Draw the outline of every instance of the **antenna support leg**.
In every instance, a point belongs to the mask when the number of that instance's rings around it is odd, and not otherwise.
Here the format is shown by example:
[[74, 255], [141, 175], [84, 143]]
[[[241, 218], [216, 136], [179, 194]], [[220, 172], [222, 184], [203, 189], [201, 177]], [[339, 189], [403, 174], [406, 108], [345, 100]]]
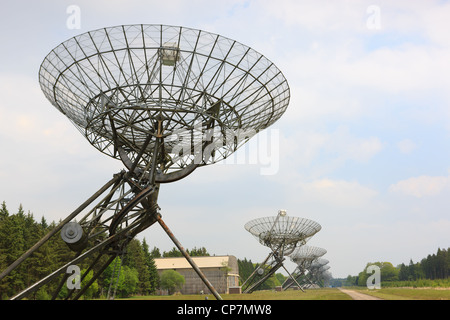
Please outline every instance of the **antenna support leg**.
[[223, 300], [222, 298], [209, 281], [205, 276], [198, 266], [195, 263], [181, 244], [176, 238], [169, 228], [162, 219], [160, 214], [156, 214], [156, 218], [158, 222], [174, 243], [181, 252], [186, 259], [193, 268], [204, 283], [215, 297], [218, 300]]

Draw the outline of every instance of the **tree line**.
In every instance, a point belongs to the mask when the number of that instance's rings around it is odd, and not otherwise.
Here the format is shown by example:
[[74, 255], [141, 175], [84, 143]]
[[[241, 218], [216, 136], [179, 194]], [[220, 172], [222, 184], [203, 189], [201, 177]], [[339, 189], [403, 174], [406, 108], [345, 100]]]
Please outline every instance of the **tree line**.
[[[158, 277], [152, 254], [145, 239], [141, 242], [134, 238], [127, 247], [127, 251], [122, 257], [115, 260], [93, 284], [85, 294], [88, 299], [107, 295], [111, 282], [117, 283], [116, 292], [118, 296], [126, 296], [132, 294], [153, 294], [158, 287]], [[56, 222], [48, 223], [43, 216], [39, 222], [35, 221], [33, 214], [25, 212], [20, 204], [17, 213], [10, 214], [4, 201], [0, 207], [0, 270], [4, 270], [12, 263], [50, 231], [56, 227]], [[40, 248], [14, 270], [6, 277], [0, 281], [0, 299], [7, 299], [27, 288], [60, 267], [63, 263], [74, 258], [74, 254], [59, 236], [53, 236]], [[29, 298], [34, 299], [50, 299], [57, 288], [59, 281], [52, 281], [33, 293]], [[82, 273], [92, 262], [93, 257], [86, 259], [78, 265]], [[114, 269], [120, 262], [121, 272], [117, 273], [117, 279], [111, 279]], [[69, 293], [65, 285], [56, 298], [63, 298]], [[91, 280], [95, 268], [83, 279], [84, 283]]]
[[[150, 248], [145, 238], [143, 240], [133, 239], [129, 244], [123, 256], [114, 260], [84, 294], [84, 298], [92, 298], [107, 297], [114, 293], [116, 297], [125, 297], [133, 295], [152, 295], [164, 286], [156, 269], [154, 259], [164, 257], [182, 257], [182, 253], [175, 247], [168, 251], [162, 251], [156, 247]], [[40, 221], [36, 221], [32, 213], [24, 211], [21, 204], [16, 213], [10, 214], [4, 201], [0, 206], [0, 271], [4, 270], [57, 225], [54, 221], [49, 224], [43, 216]], [[0, 281], [0, 299], [7, 299], [22, 291], [57, 269], [64, 263], [73, 259], [74, 254], [59, 236], [54, 236], [6, 277]], [[33, 293], [29, 298], [39, 300], [52, 298], [52, 293], [56, 291], [59, 281], [52, 281]], [[246, 259], [238, 260], [241, 283], [259, 266]], [[277, 274], [266, 281], [261, 289], [273, 288], [283, 282], [285, 277], [281, 274]], [[211, 256], [205, 247], [198, 248], [186, 249], [190, 256]], [[79, 266], [82, 274], [92, 262], [93, 257], [84, 260]], [[63, 299], [67, 296], [68, 290], [65, 285], [56, 298]], [[97, 270], [93, 268], [84, 279], [81, 285], [89, 281]], [[120, 273], [114, 269], [120, 269]]]
[[[161, 282], [153, 259], [164, 257], [182, 257], [181, 251], [174, 247], [169, 251], [161, 252], [159, 248], [150, 249], [145, 237], [142, 241], [135, 239], [131, 240], [124, 255], [115, 259], [87, 291], [83, 297], [88, 298], [106, 297], [114, 291], [116, 297], [125, 297], [133, 295], [153, 295], [160, 288]], [[32, 213], [24, 211], [21, 204], [16, 213], [10, 214], [4, 201], [0, 206], [0, 271], [4, 270], [57, 225], [55, 222], [48, 223], [44, 216], [39, 222], [35, 220]], [[74, 254], [59, 236], [54, 236], [6, 277], [0, 281], [0, 299], [7, 299], [27, 288], [49, 274], [56, 270], [62, 263], [73, 259]], [[34, 299], [52, 299], [52, 293], [56, 291], [59, 281], [53, 281], [32, 294], [29, 298]], [[210, 255], [204, 247], [185, 250], [192, 256], [206, 256]], [[79, 266], [82, 272], [88, 268], [94, 258], [86, 258]], [[69, 293], [65, 285], [56, 298], [63, 299]], [[83, 280], [82, 285], [92, 278], [93, 272], [98, 271], [94, 268]]]
[[[435, 254], [430, 254], [419, 262], [414, 263], [411, 258], [408, 265], [403, 263], [395, 267], [389, 262], [383, 262], [367, 263], [366, 267], [356, 276], [349, 275], [346, 279], [333, 279], [332, 284], [334, 286], [366, 286], [367, 279], [372, 274], [367, 272], [367, 268], [371, 265], [377, 265], [380, 269], [381, 279], [382, 285], [402, 285], [406, 282], [410, 282], [422, 283], [427, 285], [439, 283], [449, 284], [448, 280], [450, 276], [450, 248], [444, 249], [439, 248]], [[444, 281], [437, 281], [439, 280], [446, 280]]]
[[400, 281], [405, 280], [430, 279], [430, 280], [441, 279], [447, 279], [450, 275], [450, 248], [446, 249], [442, 249], [438, 248], [436, 254], [429, 255], [425, 258], [424, 258], [419, 262], [415, 263], [410, 259], [409, 265], [401, 264], [399, 268], [399, 274], [398, 276]]

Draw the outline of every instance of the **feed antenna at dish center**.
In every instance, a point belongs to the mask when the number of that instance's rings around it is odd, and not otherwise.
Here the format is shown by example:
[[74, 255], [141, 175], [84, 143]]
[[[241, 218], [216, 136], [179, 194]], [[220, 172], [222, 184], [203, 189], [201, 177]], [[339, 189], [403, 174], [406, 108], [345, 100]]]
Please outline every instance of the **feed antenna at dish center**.
[[175, 182], [191, 174], [199, 167], [210, 165], [227, 158], [252, 137], [278, 120], [286, 110], [290, 99], [289, 86], [282, 72], [268, 59], [253, 49], [238, 42], [219, 35], [199, 30], [177, 26], [136, 24], [103, 28], [78, 35], [58, 45], [45, 58], [40, 67], [39, 80], [42, 91], [53, 106], [68, 118], [87, 140], [99, 151], [122, 162], [125, 168], [64, 219], [57, 227], [45, 236], [0, 274], [0, 282], [58, 232], [73, 251], [75, 255], [57, 270], [17, 294], [11, 299], [22, 299], [49, 282], [60, 279], [57, 292], [63, 287], [68, 275], [62, 276], [70, 266], [92, 257], [92, 262], [86, 272], [95, 271], [91, 281], [78, 291], [70, 291], [66, 298], [78, 299], [115, 258], [122, 256], [130, 240], [157, 221], [201, 278], [206, 286], [217, 299], [222, 299], [162, 219], [161, 212], [157, 202], [160, 184]]

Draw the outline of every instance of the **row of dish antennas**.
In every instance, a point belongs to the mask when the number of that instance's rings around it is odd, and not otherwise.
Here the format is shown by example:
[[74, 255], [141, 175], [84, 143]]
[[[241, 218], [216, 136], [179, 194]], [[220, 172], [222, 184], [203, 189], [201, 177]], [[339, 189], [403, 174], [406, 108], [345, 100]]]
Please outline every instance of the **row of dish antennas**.
[[[276, 216], [257, 218], [246, 223], [244, 227], [249, 232], [263, 245], [271, 249], [271, 251], [264, 261], [258, 266], [242, 285], [242, 293], [250, 293], [255, 290], [279, 269], [282, 268], [287, 272], [289, 282], [285, 282], [282, 287], [284, 289], [295, 285], [303, 291], [302, 286], [297, 280], [299, 277], [303, 279], [308, 269], [305, 269], [304, 262], [300, 271], [298, 266], [292, 275], [284, 265], [285, 257], [292, 255], [295, 251], [300, 249], [317, 233], [321, 230], [321, 225], [310, 219], [288, 216], [286, 210], [279, 210]], [[306, 267], [310, 268], [311, 264]], [[291, 259], [295, 263], [297, 262]], [[325, 250], [322, 255], [326, 252]]]

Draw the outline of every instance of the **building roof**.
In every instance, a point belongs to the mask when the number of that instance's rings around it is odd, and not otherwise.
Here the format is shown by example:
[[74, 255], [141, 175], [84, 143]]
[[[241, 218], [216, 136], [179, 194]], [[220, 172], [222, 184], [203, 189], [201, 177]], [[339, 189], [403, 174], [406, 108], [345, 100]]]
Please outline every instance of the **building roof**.
[[[154, 259], [157, 270], [172, 269], [190, 269], [192, 268], [188, 261], [183, 257], [173, 257], [169, 258], [156, 258]], [[214, 268], [228, 266], [229, 262], [229, 256], [209, 256], [205, 257], [191, 257], [192, 259], [199, 268]]]

